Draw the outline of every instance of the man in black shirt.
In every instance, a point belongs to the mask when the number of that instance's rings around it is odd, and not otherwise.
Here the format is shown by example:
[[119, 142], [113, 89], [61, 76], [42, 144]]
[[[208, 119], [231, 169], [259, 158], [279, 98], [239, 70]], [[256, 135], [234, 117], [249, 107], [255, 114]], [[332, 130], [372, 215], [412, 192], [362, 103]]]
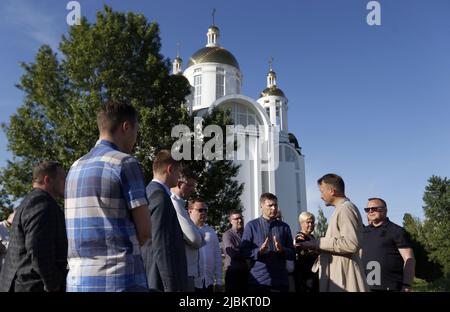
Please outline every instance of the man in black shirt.
[[380, 198], [369, 198], [367, 208], [363, 208], [367, 214], [369, 225], [363, 228], [362, 255], [362, 259], [366, 272], [367, 282], [371, 291], [410, 291], [414, 275], [415, 259], [407, 233], [403, 228], [391, 222], [387, 216], [387, 206], [385, 201]]

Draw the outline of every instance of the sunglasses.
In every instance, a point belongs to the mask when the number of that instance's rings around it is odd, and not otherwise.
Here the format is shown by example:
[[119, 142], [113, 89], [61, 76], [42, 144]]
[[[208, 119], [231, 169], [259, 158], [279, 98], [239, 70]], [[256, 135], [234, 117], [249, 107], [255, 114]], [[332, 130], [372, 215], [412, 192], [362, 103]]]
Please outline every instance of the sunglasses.
[[367, 213], [374, 211], [375, 212], [380, 212], [384, 211], [385, 207], [383, 206], [377, 206], [375, 207], [370, 207], [364, 208], [364, 211]]

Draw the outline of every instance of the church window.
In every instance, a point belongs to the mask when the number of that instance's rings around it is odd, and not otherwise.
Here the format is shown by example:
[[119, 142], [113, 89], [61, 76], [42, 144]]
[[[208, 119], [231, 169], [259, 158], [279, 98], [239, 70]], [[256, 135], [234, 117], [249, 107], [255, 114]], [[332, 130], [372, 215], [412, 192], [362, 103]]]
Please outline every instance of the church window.
[[301, 188], [300, 181], [300, 175], [297, 171], [296, 176], [296, 187], [297, 207], [301, 207], [301, 201], [300, 186]]
[[225, 95], [225, 72], [223, 68], [218, 67], [216, 70], [216, 99], [217, 99]]
[[197, 106], [201, 104], [201, 90], [202, 78], [201, 74], [199, 75], [195, 75], [194, 78], [194, 106]]
[[235, 125], [241, 125], [245, 127], [249, 125], [253, 125], [257, 126], [260, 122], [253, 110], [246, 107], [246, 106], [239, 104], [233, 103], [231, 107], [231, 116], [233, 119]]
[[280, 107], [278, 104], [276, 107], [276, 125], [281, 125]]

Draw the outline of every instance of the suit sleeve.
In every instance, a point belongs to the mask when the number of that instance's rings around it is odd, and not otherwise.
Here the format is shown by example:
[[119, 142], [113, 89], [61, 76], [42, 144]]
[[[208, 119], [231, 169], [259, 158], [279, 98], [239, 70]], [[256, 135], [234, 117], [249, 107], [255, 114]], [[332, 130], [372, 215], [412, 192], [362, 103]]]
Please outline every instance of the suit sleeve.
[[31, 255], [33, 269], [41, 276], [46, 291], [57, 291], [61, 286], [64, 278], [56, 264], [56, 256], [57, 254], [55, 238], [57, 234], [57, 217], [55, 209], [52, 204], [47, 201], [43, 200], [32, 207], [29, 211], [24, 227], [26, 232], [25, 239], [25, 246], [27, 250]]
[[338, 254], [352, 254], [357, 252], [360, 248], [359, 236], [360, 226], [360, 222], [358, 222], [358, 217], [356, 213], [351, 209], [346, 207], [340, 211], [337, 217], [337, 221], [339, 226], [340, 233], [340, 237], [326, 237], [320, 238], [320, 249], [326, 251]]
[[155, 263], [160, 274], [164, 289], [164, 291], [171, 292], [179, 290], [180, 285], [177, 285], [178, 281], [178, 277], [175, 276], [176, 268], [175, 269], [176, 263], [172, 260], [176, 258], [175, 255], [178, 251], [174, 249], [171, 239], [171, 226], [167, 223], [170, 218], [169, 214], [169, 206], [172, 210], [172, 204], [169, 196], [165, 196], [164, 190], [158, 190], [150, 194], [149, 199], [151, 209], [152, 235], [152, 250]]

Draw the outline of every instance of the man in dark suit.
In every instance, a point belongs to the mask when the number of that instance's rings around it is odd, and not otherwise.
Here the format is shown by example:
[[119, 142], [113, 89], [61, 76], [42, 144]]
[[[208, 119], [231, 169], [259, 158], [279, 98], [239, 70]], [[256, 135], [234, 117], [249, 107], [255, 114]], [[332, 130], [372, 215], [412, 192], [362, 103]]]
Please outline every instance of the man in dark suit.
[[143, 256], [146, 269], [149, 287], [152, 290], [169, 292], [180, 291], [187, 291], [187, 284], [188, 278], [183, 233], [178, 220], [177, 214], [170, 197], [171, 193], [170, 188], [175, 187], [179, 178], [180, 164], [172, 158], [169, 150], [162, 150], [157, 155], [153, 163], [153, 172], [154, 178], [148, 185], [146, 189], [151, 217], [152, 231], [152, 241], [146, 243], [142, 249]]
[[23, 200], [17, 209], [12, 228], [8, 250], [3, 268], [0, 277], [0, 291], [30, 292], [39, 291], [53, 292], [65, 290], [65, 282], [67, 271], [67, 242], [64, 212], [55, 200], [64, 197], [65, 171], [60, 163], [53, 161], [43, 161], [33, 169], [33, 189]]

